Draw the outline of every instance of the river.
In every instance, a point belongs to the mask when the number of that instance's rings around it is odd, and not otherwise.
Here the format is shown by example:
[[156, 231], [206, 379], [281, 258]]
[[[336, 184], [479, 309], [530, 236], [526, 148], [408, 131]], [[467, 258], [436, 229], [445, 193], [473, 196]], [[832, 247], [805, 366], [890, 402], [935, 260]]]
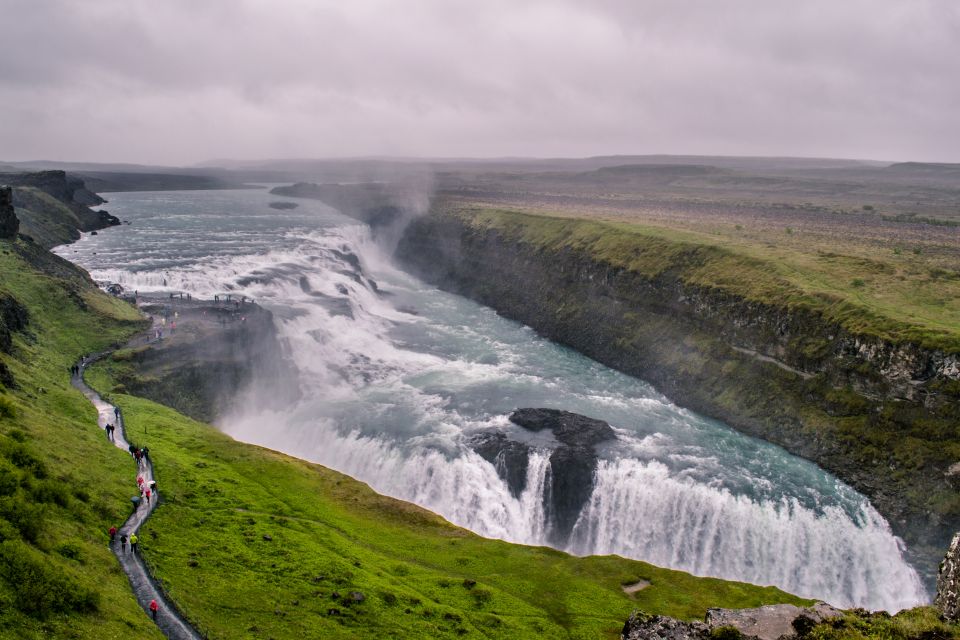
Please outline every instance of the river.
[[[603, 366], [469, 300], [434, 288], [395, 268], [367, 228], [316, 201], [297, 200], [298, 208], [280, 212], [267, 205], [281, 199], [263, 189], [111, 193], [107, 210], [132, 224], [107, 229], [56, 251], [87, 269], [95, 279], [146, 292], [185, 291], [198, 298], [227, 293], [249, 296], [273, 312], [284, 347], [296, 368], [303, 399], [286, 406], [272, 406], [252, 392], [216, 425], [231, 436], [317, 462], [367, 482], [379, 492], [416, 503], [482, 535], [527, 544], [547, 544], [542, 494], [551, 439], [531, 439], [505, 417], [516, 407], [553, 407], [607, 420], [616, 430], [617, 440], [601, 447], [594, 491], [562, 548], [578, 555], [613, 553], [695, 573], [767, 585], [841, 605], [894, 611], [930, 600], [889, 526], [863, 496], [813, 464], [670, 402], [646, 383]], [[515, 498], [492, 466], [464, 443], [473, 433], [495, 427], [534, 444], [525, 491]]]

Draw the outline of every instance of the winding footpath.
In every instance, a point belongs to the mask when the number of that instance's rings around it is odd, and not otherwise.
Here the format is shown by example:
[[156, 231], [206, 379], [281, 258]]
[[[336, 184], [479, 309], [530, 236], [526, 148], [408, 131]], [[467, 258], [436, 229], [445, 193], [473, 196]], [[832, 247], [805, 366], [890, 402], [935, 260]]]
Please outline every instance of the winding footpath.
[[[158, 504], [161, 495], [156, 488], [150, 502], [144, 500], [117, 532], [117, 540], [111, 546], [129, 580], [138, 602], [148, 616], [150, 616], [149, 605], [152, 600], [156, 600], [158, 607], [155, 623], [165, 636], [173, 640], [203, 640], [203, 636], [182, 617], [150, 575], [141, 556], [130, 551], [129, 544], [125, 553], [120, 549], [119, 537], [136, 533]], [[116, 424], [113, 442], [119, 448], [128, 452], [130, 445], [125, 436], [125, 426], [122, 414], [115, 414], [116, 407], [103, 400], [98, 393], [88, 386], [83, 379], [84, 367], [107, 354], [98, 354], [86, 359], [78, 374], [71, 377], [71, 384], [83, 393], [98, 411], [98, 424], [103, 430], [107, 424]], [[145, 487], [154, 479], [152, 462], [145, 458], [136, 473], [144, 478]]]

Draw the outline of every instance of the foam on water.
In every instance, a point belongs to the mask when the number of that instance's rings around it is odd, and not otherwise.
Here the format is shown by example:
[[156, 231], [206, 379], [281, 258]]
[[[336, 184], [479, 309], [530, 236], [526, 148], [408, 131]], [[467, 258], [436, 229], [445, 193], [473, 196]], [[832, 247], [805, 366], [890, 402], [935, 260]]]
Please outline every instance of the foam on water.
[[[527, 544], [547, 544], [543, 494], [549, 467], [549, 441], [534, 441], [524, 493], [514, 498], [492, 465], [464, 445], [477, 430], [496, 428], [524, 437], [504, 416], [519, 405], [564, 408], [608, 421], [617, 428], [617, 442], [603, 449], [592, 496], [576, 524], [567, 550], [575, 554], [614, 553], [696, 573], [777, 586], [837, 604], [896, 610], [928, 599], [888, 525], [863, 497], [813, 465], [676, 406], [642, 382], [607, 369], [473, 303], [426, 286], [391, 266], [366, 229], [314, 203], [290, 218], [265, 207], [270, 198], [260, 191], [112, 194], [111, 210], [135, 223], [61, 249], [61, 253], [89, 269], [94, 277], [144, 291], [187, 291], [200, 298], [230, 292], [252, 297], [273, 311], [281, 337], [299, 373], [303, 400], [282, 410], [266, 409], [254, 391], [219, 426], [235, 437], [316, 461], [361, 479], [380, 492], [420, 504], [479, 534]], [[345, 252], [359, 256], [363, 274], [353, 273]]]

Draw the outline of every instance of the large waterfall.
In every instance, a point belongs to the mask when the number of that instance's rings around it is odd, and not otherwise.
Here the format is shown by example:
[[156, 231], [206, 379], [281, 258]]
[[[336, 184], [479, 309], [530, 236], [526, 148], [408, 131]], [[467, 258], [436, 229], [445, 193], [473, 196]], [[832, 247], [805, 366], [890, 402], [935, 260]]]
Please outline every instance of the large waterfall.
[[[273, 311], [285, 349], [296, 366], [303, 399], [287, 406], [272, 405], [253, 390], [219, 426], [233, 436], [327, 465], [367, 482], [378, 491], [422, 505], [479, 534], [527, 544], [548, 543], [544, 495], [552, 436], [527, 433], [506, 420], [516, 407], [556, 407], [608, 421], [616, 430], [616, 440], [600, 447], [594, 490], [566, 543], [554, 543], [575, 554], [614, 553], [700, 574], [778, 586], [788, 591], [838, 604], [897, 610], [926, 600], [924, 589], [888, 526], [866, 499], [811, 464], [673, 404], [646, 385], [542, 339], [529, 330], [467, 300], [433, 289], [392, 267], [366, 229], [315, 203], [305, 202], [293, 213], [270, 210], [266, 193], [254, 191], [111, 194], [111, 210], [134, 224], [85, 239], [60, 251], [90, 270], [94, 277], [143, 291], [184, 290], [201, 297], [226, 292], [248, 295]], [[494, 465], [469, 448], [469, 437], [495, 428], [531, 447], [525, 489], [513, 496]]]

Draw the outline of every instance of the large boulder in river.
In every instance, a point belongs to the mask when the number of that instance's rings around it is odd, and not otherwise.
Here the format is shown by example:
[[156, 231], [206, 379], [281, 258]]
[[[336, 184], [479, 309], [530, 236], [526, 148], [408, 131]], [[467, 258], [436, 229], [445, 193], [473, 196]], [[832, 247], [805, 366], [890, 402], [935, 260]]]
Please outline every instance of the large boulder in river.
[[603, 421], [567, 411], [543, 408], [522, 408], [514, 411], [509, 417], [510, 421], [526, 429], [536, 432], [546, 429], [552, 431], [555, 438], [562, 443], [568, 446], [578, 448], [591, 447], [604, 441], [613, 439], [615, 435], [609, 424]]
[[7, 239], [15, 239], [19, 230], [20, 223], [15, 212], [12, 201], [12, 188], [8, 186], [6, 187], [0, 187], [0, 238]]
[[609, 423], [563, 410], [536, 408], [524, 408], [515, 410], [510, 416], [511, 422], [531, 431], [537, 432], [548, 429], [560, 443], [550, 456], [550, 473], [544, 493], [548, 537], [552, 543], [560, 545], [566, 543], [580, 514], [593, 492], [595, 472], [598, 464], [595, 446], [603, 441], [615, 439], [615, 435]]
[[953, 622], [960, 621], [960, 532], [954, 535], [944, 559], [940, 564], [937, 582], [937, 591], [934, 603], [944, 619]]
[[[566, 411], [540, 408], [522, 408], [514, 411], [508, 418], [515, 424], [534, 433], [549, 429], [558, 443], [550, 455], [548, 472], [543, 492], [548, 541], [557, 546], [566, 544], [580, 514], [593, 492], [598, 461], [595, 445], [615, 438], [614, 430], [606, 422]], [[531, 448], [527, 444], [509, 439], [506, 433], [495, 429], [475, 434], [468, 443], [470, 447], [494, 466], [499, 476], [507, 485], [514, 497], [519, 497], [526, 487]]]

